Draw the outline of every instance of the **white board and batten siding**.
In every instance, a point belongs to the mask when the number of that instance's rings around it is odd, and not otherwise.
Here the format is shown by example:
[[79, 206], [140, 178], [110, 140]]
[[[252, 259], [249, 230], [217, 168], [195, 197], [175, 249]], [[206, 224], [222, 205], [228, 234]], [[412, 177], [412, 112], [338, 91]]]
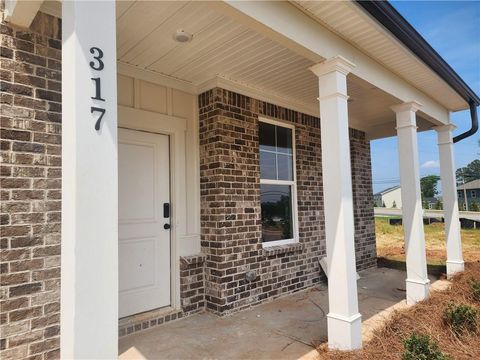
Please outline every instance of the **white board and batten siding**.
[[154, 134], [167, 135], [169, 143], [171, 218], [171, 246], [170, 250], [171, 278], [171, 307], [178, 308], [180, 303], [179, 292], [179, 260], [181, 256], [194, 255], [200, 253], [200, 196], [198, 130], [197, 97], [184, 83], [177, 83], [171, 79], [164, 79], [149, 72], [130, 68], [119, 63], [117, 80], [118, 96], [118, 123], [120, 129], [136, 130], [148, 134]]

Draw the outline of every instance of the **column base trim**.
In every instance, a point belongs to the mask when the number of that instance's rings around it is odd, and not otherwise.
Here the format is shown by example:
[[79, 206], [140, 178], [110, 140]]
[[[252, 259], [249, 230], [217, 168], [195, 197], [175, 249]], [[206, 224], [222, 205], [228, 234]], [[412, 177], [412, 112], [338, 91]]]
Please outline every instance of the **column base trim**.
[[447, 260], [446, 263], [447, 274], [447, 278], [449, 278], [458, 273], [464, 271], [464, 261], [459, 261]]
[[427, 280], [422, 280], [406, 279], [406, 300], [408, 305], [413, 305], [420, 301], [427, 299], [429, 295], [430, 280], [426, 279]]
[[330, 349], [341, 350], [349, 350], [360, 349], [362, 346], [362, 317], [360, 313], [355, 314], [349, 317], [338, 314], [329, 313], [327, 316], [328, 330], [328, 346]]

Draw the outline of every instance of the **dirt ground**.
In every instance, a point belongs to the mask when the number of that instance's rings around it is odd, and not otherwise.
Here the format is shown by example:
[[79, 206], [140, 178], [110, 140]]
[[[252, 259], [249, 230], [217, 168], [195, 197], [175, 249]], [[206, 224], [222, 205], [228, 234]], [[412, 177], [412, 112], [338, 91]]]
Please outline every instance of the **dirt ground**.
[[[451, 359], [480, 359], [480, 302], [474, 298], [470, 284], [472, 278], [480, 282], [480, 262], [467, 263], [465, 272], [453, 277], [451, 287], [444, 291], [433, 292], [428, 300], [421, 302], [410, 308], [395, 312], [386, 322], [384, 327], [374, 331], [372, 340], [365, 344], [362, 350], [346, 352], [327, 351], [325, 345], [318, 349], [322, 359], [349, 360], [357, 359], [374, 360], [380, 359], [385, 360], [401, 359], [405, 351], [403, 341], [415, 333], [423, 335], [427, 335], [437, 343], [440, 350]], [[444, 321], [444, 311], [450, 302], [457, 304], [465, 304], [477, 309], [477, 323], [476, 332], [456, 335]]]
[[[405, 261], [404, 240], [403, 227], [400, 225], [390, 225], [387, 218], [375, 218], [377, 245], [377, 253], [378, 257], [396, 261]], [[434, 223], [429, 225], [424, 225], [426, 245], [428, 263], [432, 265], [444, 265], [446, 257], [444, 224], [440, 223]], [[462, 229], [461, 232], [464, 260], [470, 262], [480, 260], [480, 229]]]

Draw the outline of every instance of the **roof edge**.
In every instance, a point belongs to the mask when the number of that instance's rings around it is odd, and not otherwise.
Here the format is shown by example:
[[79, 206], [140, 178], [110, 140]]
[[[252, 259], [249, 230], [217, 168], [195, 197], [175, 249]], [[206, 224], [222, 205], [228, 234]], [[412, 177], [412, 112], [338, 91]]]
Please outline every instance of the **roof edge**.
[[455, 71], [433, 48], [415, 29], [388, 1], [354, 0], [356, 3], [373, 17], [388, 30], [402, 43], [436, 73], [450, 86], [470, 105], [480, 106], [480, 98]]

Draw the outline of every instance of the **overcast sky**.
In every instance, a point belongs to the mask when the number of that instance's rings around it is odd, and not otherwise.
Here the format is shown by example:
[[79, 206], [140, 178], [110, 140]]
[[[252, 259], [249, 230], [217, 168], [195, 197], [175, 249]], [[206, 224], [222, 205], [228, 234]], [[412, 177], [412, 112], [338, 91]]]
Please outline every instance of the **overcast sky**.
[[[480, 1], [467, 2], [459, 1], [391, 1], [392, 5], [399, 11], [466, 82], [476, 93], [480, 95]], [[373, 180], [373, 186], [374, 192], [399, 184], [399, 172], [398, 153], [396, 137], [371, 141]], [[419, 132], [418, 139], [419, 143], [420, 171], [422, 176], [432, 174], [439, 174], [437, 138], [435, 131]], [[480, 131], [473, 136], [455, 144], [455, 158], [457, 167], [464, 166], [473, 160], [479, 158], [480, 149], [478, 142], [480, 138]], [[454, 136], [469, 129], [471, 124], [469, 111], [463, 111], [452, 114], [452, 120], [457, 126]]]

